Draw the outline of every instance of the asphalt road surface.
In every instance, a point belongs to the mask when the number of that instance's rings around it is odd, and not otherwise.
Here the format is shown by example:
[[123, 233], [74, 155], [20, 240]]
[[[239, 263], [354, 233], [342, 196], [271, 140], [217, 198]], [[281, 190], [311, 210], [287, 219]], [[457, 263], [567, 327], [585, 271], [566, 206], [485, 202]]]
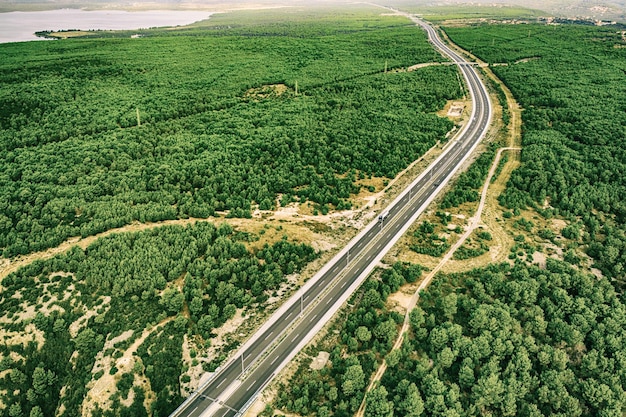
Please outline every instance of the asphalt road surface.
[[433, 28], [415, 17], [406, 15], [427, 32], [431, 43], [458, 65], [466, 81], [473, 103], [470, 119], [437, 160], [387, 207], [388, 215], [384, 220], [376, 220], [370, 224], [269, 318], [265, 324], [206, 382], [183, 403], [171, 416], [207, 416], [228, 417], [241, 415], [271, 380], [325, 324], [366, 278], [378, 262], [415, 220], [454, 174], [484, 136], [490, 124], [492, 110], [486, 89], [475, 70], [474, 65], [467, 62], [442, 42]]

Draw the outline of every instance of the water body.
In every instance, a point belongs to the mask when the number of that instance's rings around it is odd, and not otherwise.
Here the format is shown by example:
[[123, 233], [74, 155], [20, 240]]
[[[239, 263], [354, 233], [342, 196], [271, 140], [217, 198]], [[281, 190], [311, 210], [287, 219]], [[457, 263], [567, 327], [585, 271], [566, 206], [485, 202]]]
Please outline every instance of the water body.
[[202, 20], [208, 19], [212, 12], [204, 11], [180, 11], [162, 10], [142, 11], [98, 10], [90, 11], [78, 9], [60, 9], [54, 10], [31, 12], [12, 12], [0, 13], [0, 43], [27, 41], [43, 39], [35, 36], [33, 32], [42, 31], [53, 31], [74, 29], [85, 30], [130, 30], [155, 27], [187, 25]]

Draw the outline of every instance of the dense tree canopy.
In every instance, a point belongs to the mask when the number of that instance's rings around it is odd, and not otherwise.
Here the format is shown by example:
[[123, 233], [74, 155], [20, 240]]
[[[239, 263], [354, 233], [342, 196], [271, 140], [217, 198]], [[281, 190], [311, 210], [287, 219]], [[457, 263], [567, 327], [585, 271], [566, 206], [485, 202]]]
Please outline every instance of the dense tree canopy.
[[[403, 415], [409, 396], [416, 405], [414, 415], [435, 416], [475, 416], [487, 414], [497, 416], [621, 416], [626, 408], [626, 343], [626, 308], [609, 282], [582, 273], [559, 261], [548, 259], [547, 270], [520, 264], [510, 267], [507, 263], [464, 274], [438, 277], [423, 294], [419, 306], [411, 314], [412, 334], [401, 349], [402, 358], [387, 370], [382, 381], [396, 412]], [[385, 404], [380, 391], [373, 397], [376, 402]]]
[[[19, 404], [26, 413], [38, 408], [46, 415], [54, 415], [57, 408], [63, 404], [66, 416], [79, 416], [97, 355], [103, 348], [105, 342], [131, 329], [133, 335], [106, 354], [117, 358], [145, 330], [159, 324], [163, 327], [151, 333], [136, 351], [142, 365], [134, 373], [148, 378], [158, 398], [152, 410], [160, 415], [168, 415], [180, 402], [181, 346], [184, 333], [209, 346], [213, 328], [218, 328], [239, 309], [262, 305], [284, 280], [285, 275], [297, 272], [317, 255], [310, 246], [290, 242], [284, 239], [251, 253], [238, 238], [243, 236], [226, 223], [216, 228], [212, 223], [199, 222], [190, 227], [164, 226], [137, 233], [116, 234], [98, 240], [84, 251], [76, 247], [67, 253], [46, 261], [37, 261], [4, 278], [0, 295], [0, 319], [7, 331], [28, 334], [34, 331], [26, 329], [34, 324], [43, 337], [42, 346], [32, 340], [23, 344], [11, 342], [0, 345], [1, 371], [10, 370], [0, 378], [1, 400], [6, 404]], [[143, 409], [142, 392], [134, 396], [136, 410]], [[118, 402], [110, 411], [114, 414], [127, 409]], [[133, 383], [122, 379], [119, 383], [127, 392]], [[36, 310], [32, 317], [23, 317], [24, 312]], [[72, 332], [69, 328], [81, 324]]]
[[570, 216], [573, 221], [582, 220], [584, 231], [580, 238], [605, 274], [616, 278], [623, 285], [626, 272], [626, 134], [626, 84], [624, 80], [626, 56], [626, 43], [620, 34], [623, 27], [595, 27], [572, 25], [551, 26], [537, 25], [483, 25], [474, 27], [447, 29], [452, 39], [488, 62], [509, 64], [493, 66], [493, 71], [505, 82], [524, 109], [522, 166], [514, 172], [500, 201], [510, 207], [535, 206], [547, 216], [558, 214]]
[[0, 250], [7, 257], [55, 246], [69, 236], [90, 235], [138, 220], [143, 222], [193, 216], [205, 218], [217, 211], [229, 210], [231, 216], [246, 217], [257, 203], [261, 209], [275, 208], [277, 195], [284, 194], [283, 202], [310, 200], [322, 208], [349, 206], [350, 194], [359, 191], [354, 182], [357, 174], [392, 177], [445, 136], [452, 122], [433, 113], [460, 94], [455, 68], [424, 68], [414, 72], [390, 71], [415, 64], [441, 59], [421, 31], [400, 17], [380, 17], [378, 13], [341, 25], [334, 19], [310, 19], [299, 24], [238, 25], [231, 29], [177, 31], [175, 36], [165, 36], [168, 32], [142, 39], [89, 39], [0, 45], [3, 60], [0, 64]]
[[[379, 279], [368, 279], [354, 298], [354, 307], [346, 316], [338, 321], [342, 328], [339, 336], [329, 336], [315, 350], [325, 348], [330, 350], [330, 364], [318, 371], [312, 371], [306, 366], [300, 368], [289, 384], [282, 385], [275, 403], [279, 408], [305, 415], [314, 414], [327, 417], [331, 415], [348, 417], [354, 415], [361, 403], [370, 376], [382, 360], [393, 361], [387, 354], [391, 348], [397, 336], [399, 326], [403, 319], [401, 315], [386, 308], [384, 301], [403, 284], [416, 281], [421, 273], [421, 267], [414, 265], [395, 263], [393, 267], [383, 271]], [[385, 390], [381, 389], [372, 394], [376, 404], [369, 406], [368, 415], [373, 406], [372, 415], [382, 415], [392, 409]], [[339, 338], [339, 343], [335, 343], [335, 337]]]

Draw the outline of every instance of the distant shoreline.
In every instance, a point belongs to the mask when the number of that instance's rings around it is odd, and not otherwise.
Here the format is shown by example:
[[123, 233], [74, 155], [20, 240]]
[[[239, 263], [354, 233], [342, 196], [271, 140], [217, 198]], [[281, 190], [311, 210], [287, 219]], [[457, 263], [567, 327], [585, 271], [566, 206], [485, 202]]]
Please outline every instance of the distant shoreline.
[[201, 21], [209, 19], [216, 11], [200, 10], [137, 10], [133, 11], [114, 9], [108, 9], [90, 10], [74, 8], [64, 8], [49, 10], [24, 12], [20, 11], [0, 13], [0, 43], [7, 43], [40, 40], [45, 39], [35, 34], [56, 33], [74, 34], [78, 32], [85, 33], [97, 31], [132, 31], [153, 28], [186, 26]]

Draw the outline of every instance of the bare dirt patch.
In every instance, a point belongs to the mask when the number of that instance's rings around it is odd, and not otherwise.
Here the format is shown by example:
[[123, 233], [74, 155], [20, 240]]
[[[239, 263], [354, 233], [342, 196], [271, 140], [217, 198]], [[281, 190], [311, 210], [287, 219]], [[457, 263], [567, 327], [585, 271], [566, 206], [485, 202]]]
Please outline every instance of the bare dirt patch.
[[255, 100], [270, 98], [275, 97], [279, 97], [289, 90], [287, 86], [283, 84], [271, 84], [255, 88], [251, 88], [244, 93], [244, 98], [249, 99], [257, 99]]
[[2, 340], [4, 345], [21, 345], [25, 347], [31, 342], [35, 342], [39, 350], [45, 341], [44, 332], [36, 328], [35, 324], [31, 323], [26, 325], [23, 332], [17, 332], [9, 331], [3, 328], [0, 328], [0, 340]]
[[[104, 352], [118, 343], [128, 339], [132, 336], [133, 331], [129, 330], [107, 341], [104, 348], [96, 357], [96, 361], [92, 370], [92, 376], [99, 371], [104, 371], [98, 380], [92, 379], [87, 386], [88, 390], [87, 394], [83, 400], [82, 411], [82, 416], [90, 416], [97, 405], [103, 410], [110, 410], [111, 402], [111, 396], [117, 392], [116, 382], [122, 374], [132, 372], [136, 359], [134, 355], [136, 351], [139, 347], [152, 332], [156, 331], [165, 324], [174, 318], [171, 317], [164, 320], [160, 323], [148, 329], [145, 329], [142, 333], [122, 354], [122, 356], [115, 360], [110, 356], [105, 356]], [[155, 396], [147, 385], [148, 390], [144, 388], [146, 395], [146, 402], [150, 396], [153, 400]], [[117, 371], [111, 376], [111, 370], [114, 365]], [[146, 377], [143, 381], [145, 387], [149, 382]]]
[[459, 117], [462, 115], [465, 105], [465, 103], [456, 101], [451, 104], [449, 109], [448, 110], [446, 115], [449, 117]]
[[69, 331], [72, 338], [75, 338], [80, 330], [86, 325], [91, 317], [95, 317], [98, 313], [97, 311], [100, 307], [105, 305], [109, 306], [111, 300], [111, 296], [103, 296], [98, 306], [94, 308], [89, 310], [82, 306], [76, 308], [80, 308], [84, 311], [84, 315], [72, 322], [69, 327]]
[[407, 284], [400, 288], [399, 291], [389, 295], [387, 299], [387, 306], [390, 311], [394, 310], [404, 315], [410, 306], [411, 299], [415, 290], [418, 286], [415, 284]]
[[471, 108], [471, 101], [467, 100], [449, 100], [444, 107], [444, 108], [437, 112], [437, 115], [441, 117], [446, 117], [458, 123], [461, 117], [468, 115]]
[[330, 356], [329, 352], [324, 351], [320, 351], [317, 356], [318, 357], [314, 358], [310, 365], [310, 368], [314, 370], [319, 370], [323, 369], [326, 365], [328, 361]]
[[411, 72], [421, 68], [432, 66], [449, 65], [452, 63], [429, 62], [427, 63], [422, 63], [413, 65], [406, 68], [406, 72]]

